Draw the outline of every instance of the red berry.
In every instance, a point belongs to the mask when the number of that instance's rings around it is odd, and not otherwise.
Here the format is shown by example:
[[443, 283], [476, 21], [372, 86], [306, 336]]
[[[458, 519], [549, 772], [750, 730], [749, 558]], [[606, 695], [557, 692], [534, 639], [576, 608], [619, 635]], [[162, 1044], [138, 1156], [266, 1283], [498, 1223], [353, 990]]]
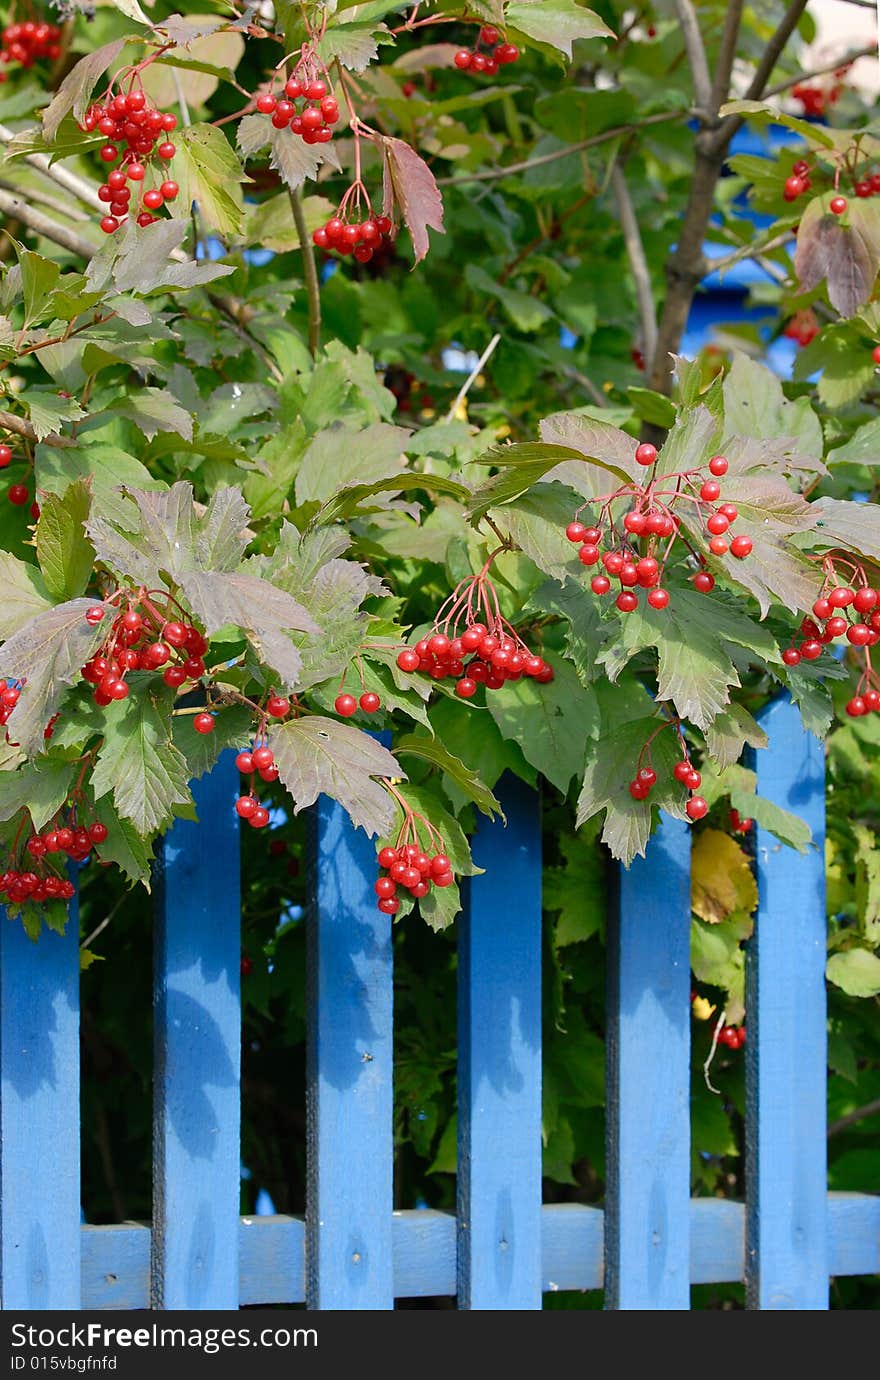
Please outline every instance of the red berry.
[[729, 547], [727, 541], [723, 538], [719, 536], [713, 536], [708, 544], [710, 552], [714, 555], [718, 557], [722, 556], [727, 553]]
[[846, 636], [851, 645], [858, 646], [862, 646], [869, 645], [872, 640], [872, 631], [864, 624], [858, 623], [851, 626], [848, 630]]
[[270, 717], [277, 718], [284, 718], [290, 711], [290, 701], [284, 697], [273, 695], [268, 700], [266, 704], [266, 712]]
[[650, 591], [647, 596], [647, 601], [650, 606], [657, 610], [661, 610], [667, 607], [669, 603], [669, 594], [665, 589], [659, 588], [655, 588]]
[[359, 702], [361, 709], [366, 713], [371, 714], [377, 712], [381, 703], [379, 695], [374, 692], [364, 692], [360, 697]]
[[697, 591], [705, 593], [711, 592], [715, 584], [714, 576], [710, 572], [700, 571], [693, 578], [694, 587]]
[[634, 611], [638, 606], [638, 596], [629, 590], [623, 590], [617, 597], [615, 602], [617, 607], [621, 612], [628, 613]]
[[206, 712], [195, 715], [193, 722], [193, 726], [196, 731], [201, 734], [208, 734], [214, 731], [215, 724], [215, 720], [212, 714]]
[[11, 485], [8, 491], [8, 500], [15, 506], [23, 506], [29, 501], [29, 493], [27, 487], [22, 484]]
[[87, 622], [92, 626], [97, 626], [103, 619], [105, 612], [104, 606], [99, 605], [88, 608], [85, 617]]
[[[176, 152], [176, 148], [174, 144], [166, 141], [162, 143], [157, 147], [156, 151], [159, 157], [165, 161], [168, 161], [174, 158]], [[129, 175], [131, 178], [131, 169], [129, 169]]]
[[727, 502], [719, 505], [718, 512], [727, 518], [728, 522], [731, 524], [738, 518], [738, 510], [734, 504]]
[[872, 352], [872, 356], [873, 360], [876, 364], [880, 365], [880, 345], [878, 345], [873, 348]]
[[856, 591], [853, 602], [853, 606], [858, 612], [863, 613], [871, 611], [876, 605], [878, 601], [878, 593], [874, 588], [865, 587]]
[[447, 871], [443, 873], [433, 875], [433, 884], [439, 888], [444, 888], [453, 884], [454, 878], [452, 871]]
[[177, 198], [179, 191], [179, 186], [175, 181], [170, 179], [162, 182], [159, 189], [165, 201], [170, 201]]
[[633, 799], [640, 801], [645, 800], [648, 796], [650, 792], [650, 786], [646, 783], [640, 781], [636, 779], [630, 782], [628, 787], [629, 792]]
[[833, 214], [838, 216], [843, 214], [847, 208], [847, 199], [839, 195], [832, 198], [830, 202], [830, 209]]
[[115, 216], [109, 215], [101, 219], [100, 224], [100, 228], [104, 233], [109, 234], [114, 233], [119, 227], [119, 221]]
[[795, 648], [791, 647], [782, 652], [782, 659], [785, 664], [791, 667], [796, 666], [801, 662], [801, 653]]
[[461, 698], [470, 698], [476, 693], [479, 683], [470, 677], [465, 676], [458, 680], [455, 689], [455, 694]]
[[608, 593], [611, 587], [611, 583], [607, 576], [603, 575], [595, 575], [591, 581], [591, 588], [594, 593], [601, 596]]
[[399, 909], [399, 902], [396, 897], [381, 898], [378, 903], [378, 908], [383, 914], [392, 915], [396, 914]]
[[711, 458], [708, 465], [711, 474], [717, 477], [723, 476], [728, 471], [728, 462], [726, 458], [719, 455]]
[[846, 713], [852, 717], [859, 717], [864, 715], [869, 712], [868, 706], [865, 699], [861, 696], [857, 695], [850, 699], [846, 706]]
[[186, 675], [182, 667], [176, 666], [169, 666], [163, 673], [163, 681], [171, 688], [178, 688], [186, 680]]
[[253, 763], [255, 768], [259, 771], [269, 770], [274, 764], [274, 755], [271, 749], [267, 746], [262, 746], [255, 749], [252, 754]]
[[419, 663], [421, 659], [415, 650], [407, 648], [401, 651], [397, 657], [397, 664], [400, 669], [406, 672], [411, 673], [418, 669]]
[[270, 818], [268, 810], [263, 805], [258, 805], [256, 809], [250, 816], [248, 820], [249, 825], [254, 828], [262, 828], [267, 826]]
[[707, 480], [702, 485], [700, 491], [700, 496], [703, 500], [710, 501], [715, 501], [719, 496], [721, 491], [720, 486], [716, 480]]
[[353, 695], [347, 694], [340, 694], [336, 699], [334, 705], [335, 710], [341, 717], [350, 717], [356, 713], [357, 709], [357, 702]]
[[855, 595], [853, 590], [847, 586], [837, 586], [829, 593], [829, 600], [833, 607], [838, 608], [846, 607], [854, 601]]
[[571, 521], [566, 528], [566, 536], [569, 541], [575, 544], [582, 543], [586, 537], [587, 529], [584, 524], [578, 521]]
[[656, 462], [657, 456], [657, 448], [650, 443], [642, 443], [637, 448], [635, 452], [635, 459], [638, 464], [647, 467], [652, 465]]
[[688, 816], [692, 821], [702, 819], [708, 812], [708, 804], [702, 797], [694, 796], [686, 803], [685, 809]]
[[816, 659], [821, 656], [822, 648], [822, 643], [814, 639], [810, 639], [802, 643], [800, 650], [803, 659], [811, 661]]
[[600, 556], [599, 548], [594, 544], [586, 543], [579, 548], [578, 557], [581, 563], [587, 566], [595, 565], [598, 561]]
[[706, 525], [709, 532], [715, 535], [721, 535], [726, 532], [730, 524], [727, 518], [720, 513], [714, 513], [708, 520]]
[[8, 445], [0, 444], [0, 468], [5, 468], [11, 463], [13, 456], [13, 451]]
[[277, 103], [275, 97], [267, 92], [258, 97], [255, 103], [258, 111], [264, 114], [273, 114]]
[[745, 536], [735, 536], [731, 542], [730, 546], [731, 554], [738, 559], [743, 559], [751, 553], [753, 546], [751, 539]]

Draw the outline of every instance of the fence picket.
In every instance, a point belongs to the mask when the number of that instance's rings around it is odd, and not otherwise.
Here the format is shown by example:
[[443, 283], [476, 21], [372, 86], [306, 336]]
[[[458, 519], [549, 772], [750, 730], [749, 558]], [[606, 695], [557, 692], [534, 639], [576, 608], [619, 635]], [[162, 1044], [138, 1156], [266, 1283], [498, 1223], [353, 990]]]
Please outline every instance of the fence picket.
[[606, 1307], [621, 1310], [683, 1310], [689, 1308], [690, 1074], [690, 836], [688, 824], [665, 817], [644, 858], [619, 873], [619, 903], [609, 925], [608, 964], [606, 1105]]
[[458, 1190], [458, 1303], [464, 1309], [541, 1309], [541, 824], [538, 794], [511, 776], [504, 777], [499, 795], [508, 823], [480, 821], [473, 845], [474, 861], [487, 872], [470, 880], [468, 905], [459, 923]]
[[815, 847], [802, 856], [762, 829], [756, 831], [759, 906], [755, 933], [747, 957], [747, 1118], [746, 1122], [747, 1214], [747, 1304], [751, 1309], [818, 1310], [828, 1308], [829, 1244], [826, 1193], [826, 1008], [824, 973], [826, 957], [824, 752], [820, 741], [804, 731], [797, 707], [785, 697], [770, 704], [759, 718], [771, 741], [767, 749], [757, 754], [758, 791], [762, 797], [803, 818], [812, 828]]
[[323, 796], [315, 807], [313, 826], [313, 903], [309, 913], [308, 1100], [307, 1296], [309, 1308], [373, 1310], [393, 1308], [392, 1235], [393, 1154], [392, 1119], [392, 965], [391, 918], [378, 912], [373, 884], [377, 875], [375, 843], [354, 827], [344, 809]]
[[225, 752], [212, 772], [192, 785], [200, 823], [178, 820], [161, 844], [156, 890], [154, 996], [154, 1200], [152, 1250], [152, 1297], [154, 1309], [223, 1309], [239, 1307], [240, 1117], [240, 879], [238, 821], [233, 808], [238, 780], [232, 752]]
[[44, 930], [36, 943], [27, 938], [20, 919], [9, 919], [0, 906], [0, 1064], [3, 1068], [0, 1095], [0, 1295], [3, 1310], [79, 1310], [80, 1301], [79, 964], [79, 927], [77, 899], [71, 900], [64, 936]]

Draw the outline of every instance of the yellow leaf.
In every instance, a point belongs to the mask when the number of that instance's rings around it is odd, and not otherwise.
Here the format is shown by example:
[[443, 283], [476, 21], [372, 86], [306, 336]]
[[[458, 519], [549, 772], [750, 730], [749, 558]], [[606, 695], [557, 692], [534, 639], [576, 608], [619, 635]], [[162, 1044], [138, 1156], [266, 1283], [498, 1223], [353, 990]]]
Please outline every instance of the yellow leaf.
[[693, 845], [691, 865], [691, 901], [693, 912], [707, 923], [716, 924], [723, 921], [736, 912], [752, 913], [758, 903], [757, 889], [748, 858], [740, 846], [729, 835], [718, 830], [708, 829], [701, 833]]
[[702, 1021], [706, 1021], [713, 1015], [717, 1008], [706, 997], [698, 996], [692, 1001], [692, 1011], [694, 1018]]

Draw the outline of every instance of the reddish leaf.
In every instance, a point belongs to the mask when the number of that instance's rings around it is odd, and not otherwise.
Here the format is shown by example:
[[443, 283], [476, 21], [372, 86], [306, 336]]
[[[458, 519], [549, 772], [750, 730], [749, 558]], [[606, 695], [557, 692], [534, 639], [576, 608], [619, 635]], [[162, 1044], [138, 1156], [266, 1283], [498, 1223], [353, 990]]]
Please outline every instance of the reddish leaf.
[[46, 141], [52, 141], [64, 117], [71, 111], [78, 121], [83, 118], [98, 80], [108, 69], [122, 50], [126, 40], [120, 37], [90, 53], [75, 65], [67, 75], [43, 115], [43, 133]]
[[396, 205], [410, 233], [417, 263], [427, 256], [429, 246], [428, 227], [445, 234], [442, 198], [430, 169], [421, 157], [403, 140], [384, 136], [381, 140], [384, 170], [384, 214], [391, 215]]
[[801, 289], [810, 292], [825, 279], [830, 302], [843, 317], [851, 317], [870, 298], [880, 263], [880, 213], [875, 206], [856, 201], [850, 202], [845, 223], [825, 210], [822, 198], [815, 198], [805, 210], [798, 229], [795, 269]]

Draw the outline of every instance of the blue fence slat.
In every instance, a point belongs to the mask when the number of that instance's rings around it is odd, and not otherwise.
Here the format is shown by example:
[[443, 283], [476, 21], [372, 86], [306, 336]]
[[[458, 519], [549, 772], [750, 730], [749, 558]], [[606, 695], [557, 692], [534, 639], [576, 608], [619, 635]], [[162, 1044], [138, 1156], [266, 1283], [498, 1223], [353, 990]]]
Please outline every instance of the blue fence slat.
[[687, 824], [665, 816], [644, 857], [619, 874], [619, 903], [609, 925], [607, 1025], [606, 1121], [606, 1307], [623, 1310], [681, 1310], [689, 1308], [690, 1050], [690, 832]]
[[816, 1310], [827, 1309], [829, 1268], [826, 1193], [826, 917], [824, 861], [825, 803], [824, 752], [819, 740], [804, 731], [797, 707], [786, 697], [774, 701], [760, 717], [771, 744], [756, 756], [759, 795], [806, 820], [813, 832], [814, 848], [801, 855], [761, 829], [756, 831], [759, 910], [747, 962], [747, 1118], [746, 1122], [747, 1216], [747, 1303], [753, 1309]]
[[486, 873], [470, 880], [467, 908], [459, 923], [458, 1182], [458, 1304], [463, 1309], [539, 1309], [541, 1305], [541, 841], [540, 803], [538, 794], [508, 774], [498, 792], [508, 823], [480, 821], [473, 843], [474, 860]]
[[238, 782], [233, 752], [225, 752], [212, 772], [192, 785], [200, 823], [178, 820], [161, 844], [156, 891], [154, 997], [154, 1191], [152, 1274], [153, 1307], [164, 1309], [231, 1309], [239, 1303], [240, 1111], [240, 881], [238, 819], [233, 808]]
[[79, 957], [78, 906], [73, 899], [64, 936], [44, 930], [36, 944], [27, 938], [20, 920], [8, 918], [0, 907], [0, 1063], [3, 1072], [0, 1093], [0, 1297], [4, 1310], [71, 1310], [80, 1308]]
[[393, 1309], [392, 1236], [393, 1174], [392, 1087], [393, 1059], [391, 918], [379, 912], [373, 886], [378, 873], [375, 843], [352, 825], [345, 810], [323, 796], [314, 809], [312, 828], [313, 903], [308, 914], [308, 1092], [307, 1299], [309, 1308], [357, 1310]]

